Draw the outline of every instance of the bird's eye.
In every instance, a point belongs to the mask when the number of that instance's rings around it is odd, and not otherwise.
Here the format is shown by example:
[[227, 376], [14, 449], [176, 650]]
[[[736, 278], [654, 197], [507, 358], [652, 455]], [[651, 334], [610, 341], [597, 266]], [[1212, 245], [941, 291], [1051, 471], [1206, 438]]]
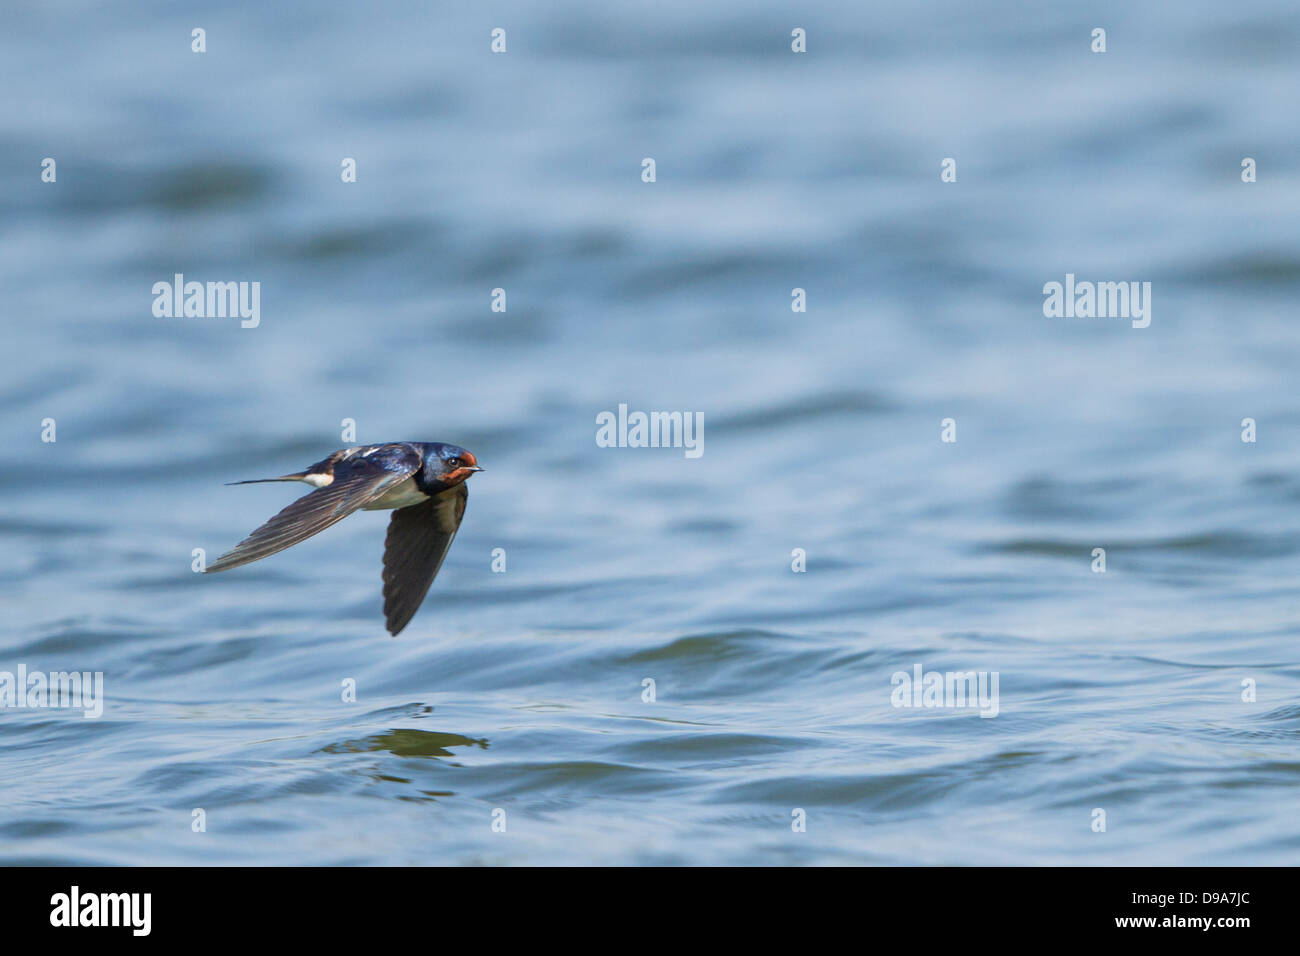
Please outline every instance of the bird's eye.
[[462, 466], [462, 462], [460, 458], [453, 457], [453, 458], [447, 460], [447, 465], [453, 468], [458, 468]]

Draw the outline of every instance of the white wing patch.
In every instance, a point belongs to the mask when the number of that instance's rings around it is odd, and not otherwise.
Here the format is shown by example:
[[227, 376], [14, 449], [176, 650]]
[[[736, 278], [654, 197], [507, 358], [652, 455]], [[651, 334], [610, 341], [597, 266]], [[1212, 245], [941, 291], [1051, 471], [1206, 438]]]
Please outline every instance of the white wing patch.
[[427, 501], [430, 497], [417, 488], [413, 479], [408, 477], [368, 504], [363, 506], [362, 510], [380, 510], [397, 509]]

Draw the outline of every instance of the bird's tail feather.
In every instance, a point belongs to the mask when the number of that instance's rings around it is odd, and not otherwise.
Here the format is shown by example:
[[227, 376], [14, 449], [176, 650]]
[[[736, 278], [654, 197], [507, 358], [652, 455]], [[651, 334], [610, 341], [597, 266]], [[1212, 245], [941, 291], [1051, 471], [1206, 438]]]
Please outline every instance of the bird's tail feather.
[[307, 472], [304, 472], [271, 478], [244, 480], [224, 483], [227, 485], [234, 485], [256, 483], [291, 481], [302, 481], [305, 477]]

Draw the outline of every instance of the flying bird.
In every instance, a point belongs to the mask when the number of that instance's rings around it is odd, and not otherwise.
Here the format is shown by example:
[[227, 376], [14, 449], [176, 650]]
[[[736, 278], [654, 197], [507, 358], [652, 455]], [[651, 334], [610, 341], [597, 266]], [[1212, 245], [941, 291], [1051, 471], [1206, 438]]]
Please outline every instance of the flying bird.
[[396, 637], [417, 611], [441, 565], [462, 520], [467, 502], [467, 478], [482, 470], [473, 454], [458, 446], [439, 442], [396, 442], [343, 449], [297, 473], [272, 478], [230, 482], [236, 484], [298, 480], [314, 486], [315, 490], [293, 502], [205, 569], [209, 574], [251, 563], [288, 548], [320, 532], [357, 510], [393, 510], [387, 533], [383, 563], [384, 612], [388, 631]]

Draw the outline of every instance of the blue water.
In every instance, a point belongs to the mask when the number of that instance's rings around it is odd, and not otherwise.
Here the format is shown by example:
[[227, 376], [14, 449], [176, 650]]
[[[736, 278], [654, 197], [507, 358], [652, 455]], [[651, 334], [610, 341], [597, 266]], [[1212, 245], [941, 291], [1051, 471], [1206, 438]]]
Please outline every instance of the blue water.
[[[104, 712], [0, 708], [0, 862], [102, 864], [1295, 863], [1300, 849], [1300, 393], [1298, 116], [1300, 8], [1286, 4], [818, 4], [653, 2], [351, 5], [7, 3], [0, 17], [0, 281], [5, 292], [0, 671], [102, 671]], [[397, 640], [382, 629], [379, 569], [386, 515], [365, 512], [282, 554], [221, 576], [192, 573], [193, 549], [212, 559], [298, 494], [298, 486], [222, 484], [299, 469], [341, 446], [349, 417], [359, 442], [443, 439], [470, 447], [482, 461], [459, 537], [421, 612]], [[261, 321], [154, 317], [152, 285], [174, 276], [261, 283]], [[1152, 282], [1151, 321], [1044, 317], [1042, 285], [1065, 278]], [[597, 447], [595, 418], [618, 407], [702, 413], [704, 450]], [[998, 673], [998, 712], [892, 706], [892, 677], [914, 669]], [[507, 29], [507, 53], [490, 53], [492, 28]], [[808, 53], [790, 52], [792, 28], [806, 28]], [[944, 157], [957, 159], [957, 183], [939, 182]], [[1108, 52], [1089, 51], [1096, 26], [1108, 29]], [[1257, 160], [1258, 182], [1241, 182], [1242, 157]], [[192, 28], [206, 29], [207, 53], [190, 52]], [[357, 183], [340, 182], [344, 157], [357, 160]]]

